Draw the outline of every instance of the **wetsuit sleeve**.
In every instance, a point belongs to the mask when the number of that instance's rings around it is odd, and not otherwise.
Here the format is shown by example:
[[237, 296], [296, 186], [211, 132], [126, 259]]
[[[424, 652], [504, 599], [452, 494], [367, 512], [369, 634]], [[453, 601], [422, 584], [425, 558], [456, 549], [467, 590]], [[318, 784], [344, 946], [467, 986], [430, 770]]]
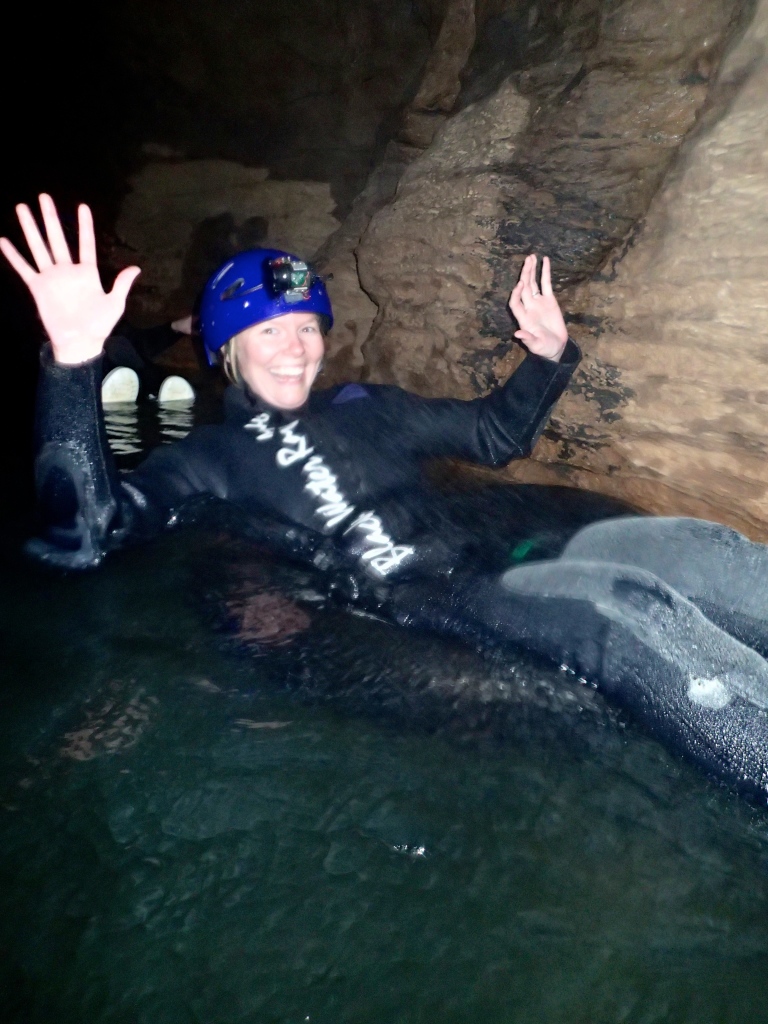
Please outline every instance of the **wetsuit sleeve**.
[[67, 568], [85, 568], [99, 565], [107, 551], [132, 538], [146, 538], [159, 533], [168, 522], [172, 509], [191, 496], [207, 491], [201, 475], [185, 469], [184, 451], [152, 456], [134, 473], [123, 478], [119, 476], [108, 444], [101, 406], [101, 357], [75, 366], [56, 364], [47, 345], [42, 353], [37, 405], [35, 479], [41, 535], [27, 544], [28, 553], [44, 561]]
[[401, 426], [405, 443], [417, 456], [459, 458], [490, 466], [502, 466], [512, 460], [529, 456], [549, 417], [553, 407], [566, 388], [581, 358], [579, 347], [570, 338], [559, 363], [530, 353], [506, 383], [483, 397], [469, 401], [423, 399], [409, 394], [405, 403], [409, 406], [402, 411]]

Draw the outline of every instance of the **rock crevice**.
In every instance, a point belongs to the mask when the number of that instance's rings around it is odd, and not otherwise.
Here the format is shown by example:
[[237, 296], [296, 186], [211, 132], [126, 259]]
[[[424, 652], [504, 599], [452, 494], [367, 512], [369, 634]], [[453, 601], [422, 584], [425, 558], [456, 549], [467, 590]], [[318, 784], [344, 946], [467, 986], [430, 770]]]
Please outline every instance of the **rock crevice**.
[[[158, 295], [193, 289], [195, 251], [210, 251], [222, 229], [233, 243], [256, 236], [315, 257], [327, 280], [337, 317], [326, 360], [325, 380], [366, 379], [396, 383], [427, 395], [477, 396], [507, 377], [522, 357], [505, 303], [526, 253], [548, 254], [571, 331], [586, 357], [531, 459], [507, 469], [509, 478], [598, 489], [654, 512], [702, 514], [764, 537], [768, 532], [766, 429], [768, 425], [768, 118], [768, 0], [568, 0], [546, 7], [535, 0], [389, 0], [382, 6], [360, 1], [334, 36], [332, 5], [302, 3], [295, 11], [316, 27], [314, 39], [277, 32], [244, 60], [255, 87], [250, 99], [238, 90], [233, 67], [214, 82], [207, 57], [178, 29], [197, 16], [186, 8], [177, 25], [156, 27], [165, 44], [180, 39], [181, 58], [164, 69], [165, 80], [189, 96], [204, 93], [239, 126], [264, 124], [263, 145], [207, 137], [205, 153], [190, 128], [186, 144], [139, 172], [118, 227], [136, 251], [150, 251], [154, 234], [166, 246], [146, 276]], [[238, 15], [205, 43], [216, 54], [246, 16]], [[204, 189], [195, 177], [204, 163], [216, 168]], [[272, 131], [282, 109], [292, 111], [285, 133]], [[199, 195], [182, 215], [179, 196]], [[258, 91], [267, 79], [275, 84], [272, 97]]]

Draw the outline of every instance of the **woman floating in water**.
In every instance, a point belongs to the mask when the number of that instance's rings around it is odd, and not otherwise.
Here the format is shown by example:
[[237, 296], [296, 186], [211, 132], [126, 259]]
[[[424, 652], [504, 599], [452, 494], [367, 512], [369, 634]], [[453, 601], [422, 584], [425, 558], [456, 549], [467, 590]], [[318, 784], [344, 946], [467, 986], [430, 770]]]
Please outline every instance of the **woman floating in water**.
[[45, 535], [30, 545], [34, 555], [68, 569], [96, 566], [112, 548], [156, 535], [175, 522], [188, 502], [207, 496], [235, 506], [274, 551], [317, 567], [340, 599], [406, 626], [438, 631], [477, 645], [526, 648], [593, 680], [609, 700], [631, 712], [652, 734], [726, 782], [764, 801], [768, 798], [768, 704], [767, 549], [717, 524], [688, 519], [624, 517], [590, 525], [571, 539], [559, 557], [506, 570], [459, 524], [421, 472], [424, 461], [444, 456], [496, 467], [529, 454], [579, 361], [578, 347], [568, 339], [545, 257], [538, 290], [535, 255], [527, 257], [509, 303], [528, 356], [506, 384], [473, 401], [425, 399], [396, 387], [353, 384], [313, 391], [333, 313], [323, 284], [296, 256], [268, 249], [249, 250], [228, 261], [207, 284], [201, 307], [201, 333], [209, 360], [221, 362], [233, 385], [225, 396], [226, 423], [198, 428], [177, 444], [156, 449], [137, 470], [118, 478], [106, 441], [99, 394], [101, 352], [140, 269], [125, 268], [105, 294], [97, 270], [91, 211], [79, 208], [79, 262], [72, 261], [51, 197], [39, 197], [47, 240], [24, 204], [17, 211], [34, 267], [4, 238], [1, 251], [29, 287], [51, 343], [43, 349], [39, 399], [36, 477]]

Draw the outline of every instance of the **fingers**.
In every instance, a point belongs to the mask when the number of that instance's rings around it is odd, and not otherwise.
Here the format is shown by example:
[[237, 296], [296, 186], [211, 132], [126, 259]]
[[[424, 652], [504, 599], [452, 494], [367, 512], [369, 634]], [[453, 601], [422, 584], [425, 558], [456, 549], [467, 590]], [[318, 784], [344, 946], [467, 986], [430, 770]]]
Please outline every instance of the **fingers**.
[[12, 243], [6, 238], [0, 238], [0, 250], [13, 268], [29, 288], [37, 275], [37, 273], [21, 255]]
[[529, 295], [537, 295], [538, 289], [536, 282], [536, 276], [537, 258], [534, 254], [530, 254], [525, 260], [521, 272], [521, 280], [524, 286], [523, 291], [526, 298]]
[[537, 257], [531, 253], [525, 260], [521, 271], [520, 280], [522, 284], [521, 296], [524, 304], [530, 305], [533, 299], [540, 294], [536, 280]]
[[124, 308], [129, 291], [135, 280], [141, 272], [140, 268], [136, 266], [134, 266], [123, 269], [116, 278], [110, 293], [110, 298], [120, 302]]
[[521, 297], [523, 288], [523, 281], [518, 281], [511, 294], [508, 305], [514, 316], [519, 321], [521, 315], [524, 311]]
[[551, 279], [551, 266], [549, 257], [545, 256], [542, 262], [542, 272], [541, 276], [542, 294], [545, 296], [552, 296], [553, 294]]
[[48, 243], [55, 263], [71, 263], [72, 259], [55, 205], [51, 197], [43, 192], [39, 197], [41, 211], [47, 235]]
[[514, 335], [528, 346], [538, 343], [531, 331], [537, 332], [540, 326], [544, 325], [556, 338], [565, 332], [562, 316], [552, 289], [550, 257], [544, 257], [542, 261], [541, 292], [536, 281], [537, 257], [530, 253], [525, 259], [521, 269], [519, 279], [510, 296], [509, 307], [521, 330]]
[[16, 208], [17, 216], [23, 233], [38, 269], [42, 270], [53, 265], [53, 261], [39, 230], [36, 222], [27, 204], [19, 204]]
[[510, 296], [509, 307], [518, 321], [535, 306], [535, 300], [539, 293], [536, 283], [536, 275], [537, 257], [531, 254], [525, 258], [521, 271], [519, 279]]
[[530, 292], [532, 273], [535, 273], [536, 258], [535, 255], [529, 255], [525, 259], [521, 269], [518, 281], [513, 289], [510, 298], [510, 308], [512, 305], [513, 301], [518, 303], [522, 300], [524, 292]]
[[[42, 235], [33, 214], [27, 204], [18, 204], [16, 210], [20, 225], [38, 270], [42, 271], [55, 264], [72, 263], [72, 258], [55, 204], [50, 195], [41, 192], [39, 199], [41, 212], [47, 238]], [[83, 204], [78, 208], [79, 244], [80, 262], [96, 264], [96, 250], [93, 223], [89, 208]], [[20, 275], [24, 276], [18, 264], [14, 262], [7, 249], [3, 249], [4, 254]], [[34, 270], [25, 262], [28, 271], [34, 274]], [[21, 258], [14, 247], [16, 257]]]
[[79, 260], [81, 264], [91, 264], [95, 265], [97, 261], [95, 235], [92, 213], [89, 207], [85, 204], [79, 204], [78, 209]]
[[553, 295], [551, 276], [551, 263], [549, 257], [544, 257], [542, 261], [541, 286], [541, 291], [536, 280], [537, 260], [536, 254], [529, 254], [525, 259], [521, 270], [519, 279], [510, 297], [510, 309], [514, 303], [521, 301], [525, 306], [529, 305], [540, 295], [548, 297]]

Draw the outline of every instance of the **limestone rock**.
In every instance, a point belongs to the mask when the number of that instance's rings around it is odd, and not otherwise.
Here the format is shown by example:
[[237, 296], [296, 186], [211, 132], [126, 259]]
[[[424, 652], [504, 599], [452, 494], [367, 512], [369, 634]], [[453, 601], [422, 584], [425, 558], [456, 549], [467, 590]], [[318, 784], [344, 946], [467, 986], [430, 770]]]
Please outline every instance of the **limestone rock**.
[[516, 138], [527, 121], [528, 103], [510, 82], [492, 96], [462, 111], [446, 123], [429, 149], [406, 168], [395, 201], [375, 214], [357, 252], [362, 287], [375, 298], [380, 311], [372, 334], [364, 348], [367, 372], [379, 380], [396, 381], [407, 387], [436, 394], [473, 395], [474, 356], [481, 342], [480, 304], [493, 283], [493, 269], [482, 256], [493, 245], [498, 221], [503, 214], [494, 162], [502, 155], [510, 159]]
[[[583, 3], [594, 14], [594, 32], [574, 24], [544, 61], [503, 79], [494, 92], [447, 118], [429, 147], [407, 165], [393, 200], [377, 210], [353, 247], [362, 290], [377, 305], [377, 314], [352, 366], [364, 378], [395, 382], [426, 394], [472, 397], [507, 376], [522, 355], [512, 341], [506, 298], [526, 251], [549, 252], [573, 332], [585, 347], [586, 360], [533, 459], [510, 469], [509, 476], [532, 481], [564, 482], [599, 489], [652, 510], [703, 514], [755, 529], [768, 518], [764, 505], [762, 388], [748, 385], [761, 367], [761, 343], [746, 337], [756, 304], [765, 312], [764, 201], [766, 125], [758, 98], [764, 88], [760, 13], [724, 67], [714, 94], [709, 90], [741, 8], [729, 0], [686, 0], [673, 11], [658, 0], [620, 4]], [[739, 293], [731, 285], [742, 244], [753, 258], [739, 272]], [[667, 182], [639, 234], [637, 229], [666, 176]], [[682, 160], [672, 175], [669, 167], [688, 137]], [[717, 346], [728, 347], [728, 368], [721, 366]], [[617, 263], [609, 275], [600, 271], [610, 257]], [[702, 252], [711, 253], [708, 271], [701, 270]], [[351, 264], [347, 298], [355, 292]]]
[[475, 42], [475, 0], [449, 0], [436, 44], [428, 60], [413, 106], [415, 110], [449, 112], [453, 107], [461, 88], [460, 77]]
[[414, 159], [418, 151], [398, 143], [390, 143], [382, 161], [370, 177], [366, 187], [354, 203], [351, 212], [342, 225], [321, 247], [315, 255], [313, 262], [325, 279], [335, 316], [334, 328], [326, 342], [326, 354], [321, 382], [326, 385], [359, 378], [365, 365], [361, 347], [369, 333], [378, 308], [361, 287], [357, 264], [356, 249], [374, 214], [393, 199], [404, 168]]
[[335, 207], [328, 183], [270, 180], [266, 169], [251, 168], [226, 160], [149, 162], [130, 182], [131, 189], [122, 206], [116, 227], [117, 235], [142, 268], [142, 274], [134, 290], [130, 312], [134, 319], [156, 322], [188, 311], [200, 288], [214, 268], [238, 249], [260, 245], [284, 249], [309, 257], [340, 224], [333, 214]]
[[[367, 0], [351, 9], [339, 34], [336, 4], [303, 0], [278, 16], [280, 30], [253, 43], [252, 9], [229, 0], [212, 16], [178, 1], [120, 2], [128, 50], [142, 32], [153, 35], [158, 106], [172, 113], [152, 138], [152, 161], [134, 178], [117, 226], [127, 251], [145, 267], [132, 308], [150, 322], [183, 312], [210, 265], [242, 244], [273, 243], [315, 257], [327, 279], [338, 323], [329, 341], [326, 381], [352, 377], [396, 382], [425, 394], [473, 397], [506, 377], [520, 359], [505, 302], [525, 253], [551, 255], [555, 280], [586, 358], [533, 457], [509, 469], [512, 479], [564, 483], [600, 490], [656, 512], [692, 513], [726, 521], [763, 538], [768, 534], [766, 448], [768, 235], [767, 0], [568, 0], [549, 6], [530, 0]], [[228, 155], [233, 159], [184, 160], [183, 153]], [[361, 194], [358, 189], [375, 160], [379, 163]]]
[[[661, 0], [640, 0], [601, 6], [595, 36], [580, 54], [566, 47], [568, 32], [545, 65], [505, 79], [496, 91], [449, 118], [426, 151], [408, 167], [392, 203], [375, 214], [356, 251], [361, 284], [380, 309], [363, 349], [367, 374], [432, 394], [477, 394], [497, 382], [519, 358], [510, 340], [511, 326], [505, 303], [524, 255], [530, 251], [551, 254], [555, 279], [562, 285], [588, 278], [626, 237], [646, 208], [707, 96], [702, 69], [720, 53], [734, 7], [725, 0], [684, 0], [674, 19]], [[576, 4], [571, 15], [581, 17]]]
[[400, 112], [414, 93], [439, 32], [448, 0], [359, 0], [341, 4], [334, 0], [293, 0], [290, 4], [220, 0], [208, 4], [174, 0], [118, 0], [110, 6], [113, 42], [120, 63], [115, 73], [126, 76], [136, 96], [131, 129], [154, 144], [182, 152], [187, 158], [222, 158], [252, 166], [269, 166], [273, 179], [326, 181], [345, 215], [396, 128]]
[[[654, 201], [641, 229], [624, 255], [608, 271], [580, 289], [573, 299], [581, 324], [572, 328], [588, 354], [577, 387], [560, 405], [549, 441], [541, 445], [536, 457], [559, 463], [560, 472], [549, 477], [628, 498], [653, 512], [690, 513], [732, 524], [763, 540], [768, 536], [768, 120], [765, 103], [768, 92], [768, 0], [760, 0], [753, 22], [723, 64], [707, 118], [685, 146], [678, 165]], [[602, 375], [614, 407], [607, 411], [589, 392], [589, 382]]]
[[421, 149], [426, 149], [432, 142], [438, 130], [446, 120], [446, 115], [438, 112], [431, 112], [416, 110], [409, 108], [403, 113], [403, 121], [398, 134], [398, 139], [405, 144]]

